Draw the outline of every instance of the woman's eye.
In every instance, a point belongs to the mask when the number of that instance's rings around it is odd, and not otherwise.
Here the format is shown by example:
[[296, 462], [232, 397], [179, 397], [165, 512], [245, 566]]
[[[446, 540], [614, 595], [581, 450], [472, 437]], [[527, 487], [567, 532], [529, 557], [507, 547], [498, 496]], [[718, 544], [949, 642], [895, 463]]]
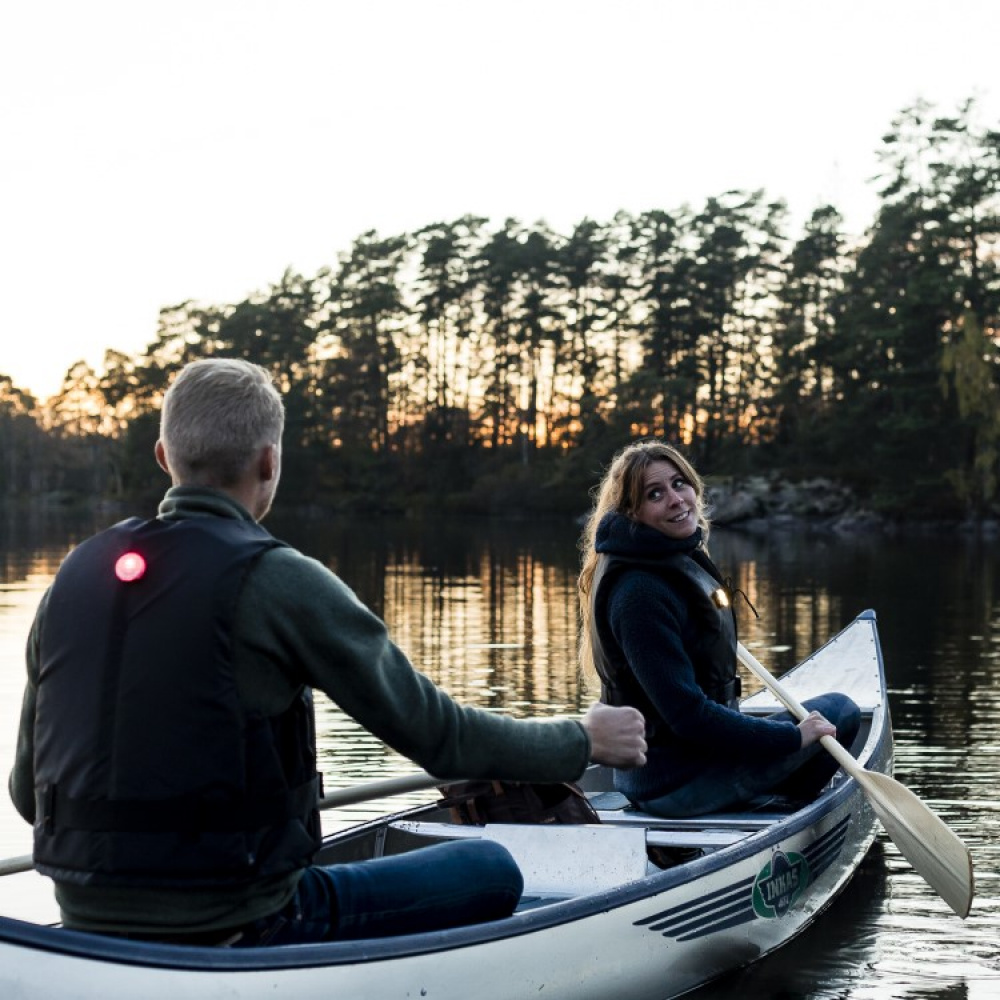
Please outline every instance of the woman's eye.
[[678, 490], [685, 487], [689, 485], [685, 479], [681, 477], [679, 477], [673, 481], [671, 485], [674, 490]]
[[657, 488], [650, 491], [647, 496], [649, 500], [654, 501], [658, 500], [664, 495], [661, 489]]

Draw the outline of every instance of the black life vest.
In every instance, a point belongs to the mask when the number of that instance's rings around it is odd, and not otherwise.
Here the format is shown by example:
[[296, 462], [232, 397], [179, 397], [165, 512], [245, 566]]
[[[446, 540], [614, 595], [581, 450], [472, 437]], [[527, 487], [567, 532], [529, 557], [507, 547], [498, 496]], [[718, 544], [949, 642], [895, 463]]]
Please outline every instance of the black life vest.
[[[239, 698], [231, 662], [233, 621], [241, 587], [255, 559], [280, 543], [255, 522], [209, 517], [174, 521], [130, 519], [100, 533], [70, 552], [53, 582], [42, 627], [35, 735], [36, 816], [33, 854], [39, 870], [57, 880], [99, 885], [228, 886], [291, 872], [308, 865], [320, 842], [312, 693], [305, 687], [284, 713], [272, 718], [248, 716]], [[146, 570], [128, 583], [115, 576], [119, 558], [137, 552]]]
[[683, 594], [693, 617], [696, 635], [693, 646], [687, 646], [694, 667], [696, 680], [709, 699], [732, 708], [738, 707], [741, 686], [736, 659], [737, 633], [730, 591], [707, 555], [697, 550], [690, 554], [679, 553], [654, 559], [629, 558], [606, 553], [600, 554], [592, 586], [590, 632], [594, 663], [602, 683], [602, 700], [611, 705], [631, 705], [642, 711], [647, 721], [647, 739], [652, 744], [670, 741], [670, 735], [650, 700], [633, 674], [624, 656], [613, 639], [607, 619], [607, 604], [615, 580], [626, 570], [639, 568], [662, 577]]

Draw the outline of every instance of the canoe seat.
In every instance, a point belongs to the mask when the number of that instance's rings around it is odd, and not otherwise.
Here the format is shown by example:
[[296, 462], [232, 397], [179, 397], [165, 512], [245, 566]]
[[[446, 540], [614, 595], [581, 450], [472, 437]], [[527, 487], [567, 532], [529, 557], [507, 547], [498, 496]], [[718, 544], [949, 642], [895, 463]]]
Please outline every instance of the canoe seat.
[[499, 843], [509, 850], [519, 865], [525, 880], [525, 893], [534, 897], [567, 896], [604, 891], [645, 877], [647, 873], [646, 833], [644, 829], [593, 825], [563, 825], [553, 826], [506, 824], [491, 824], [483, 827], [403, 820], [391, 823], [392, 830], [414, 836], [436, 840], [480, 837]]

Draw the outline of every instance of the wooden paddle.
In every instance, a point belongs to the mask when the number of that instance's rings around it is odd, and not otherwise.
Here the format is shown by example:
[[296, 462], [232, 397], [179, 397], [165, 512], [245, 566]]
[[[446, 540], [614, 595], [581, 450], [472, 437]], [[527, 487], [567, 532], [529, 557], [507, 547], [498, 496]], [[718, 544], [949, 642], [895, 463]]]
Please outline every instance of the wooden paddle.
[[[449, 783], [446, 779], [437, 778], [424, 771], [356, 785], [334, 790], [319, 801], [318, 808], [324, 810], [416, 791], [428, 790]], [[0, 876], [33, 870], [33, 858], [29, 855], [0, 860]]]
[[[888, 775], [865, 770], [833, 736], [823, 736], [820, 743], [838, 762], [845, 772], [859, 784], [889, 837], [912, 866], [962, 919], [969, 915], [974, 891], [974, 876], [970, 852], [964, 843], [919, 797]], [[764, 684], [799, 721], [810, 714], [741, 643], [737, 645], [738, 660]]]

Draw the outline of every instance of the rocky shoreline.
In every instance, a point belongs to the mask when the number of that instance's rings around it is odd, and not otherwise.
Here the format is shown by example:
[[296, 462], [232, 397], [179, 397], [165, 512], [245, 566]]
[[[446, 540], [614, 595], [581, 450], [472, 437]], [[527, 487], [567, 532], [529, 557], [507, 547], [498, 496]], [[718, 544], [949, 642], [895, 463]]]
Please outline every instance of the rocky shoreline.
[[824, 478], [794, 482], [774, 477], [753, 476], [744, 478], [706, 481], [706, 488], [712, 525], [757, 534], [784, 529], [850, 534], [869, 533], [898, 534], [903, 532], [937, 530], [945, 526], [972, 534], [994, 537], [1000, 536], [1000, 519], [993, 517], [975, 521], [934, 522], [922, 521], [905, 524], [867, 508], [849, 487]]

